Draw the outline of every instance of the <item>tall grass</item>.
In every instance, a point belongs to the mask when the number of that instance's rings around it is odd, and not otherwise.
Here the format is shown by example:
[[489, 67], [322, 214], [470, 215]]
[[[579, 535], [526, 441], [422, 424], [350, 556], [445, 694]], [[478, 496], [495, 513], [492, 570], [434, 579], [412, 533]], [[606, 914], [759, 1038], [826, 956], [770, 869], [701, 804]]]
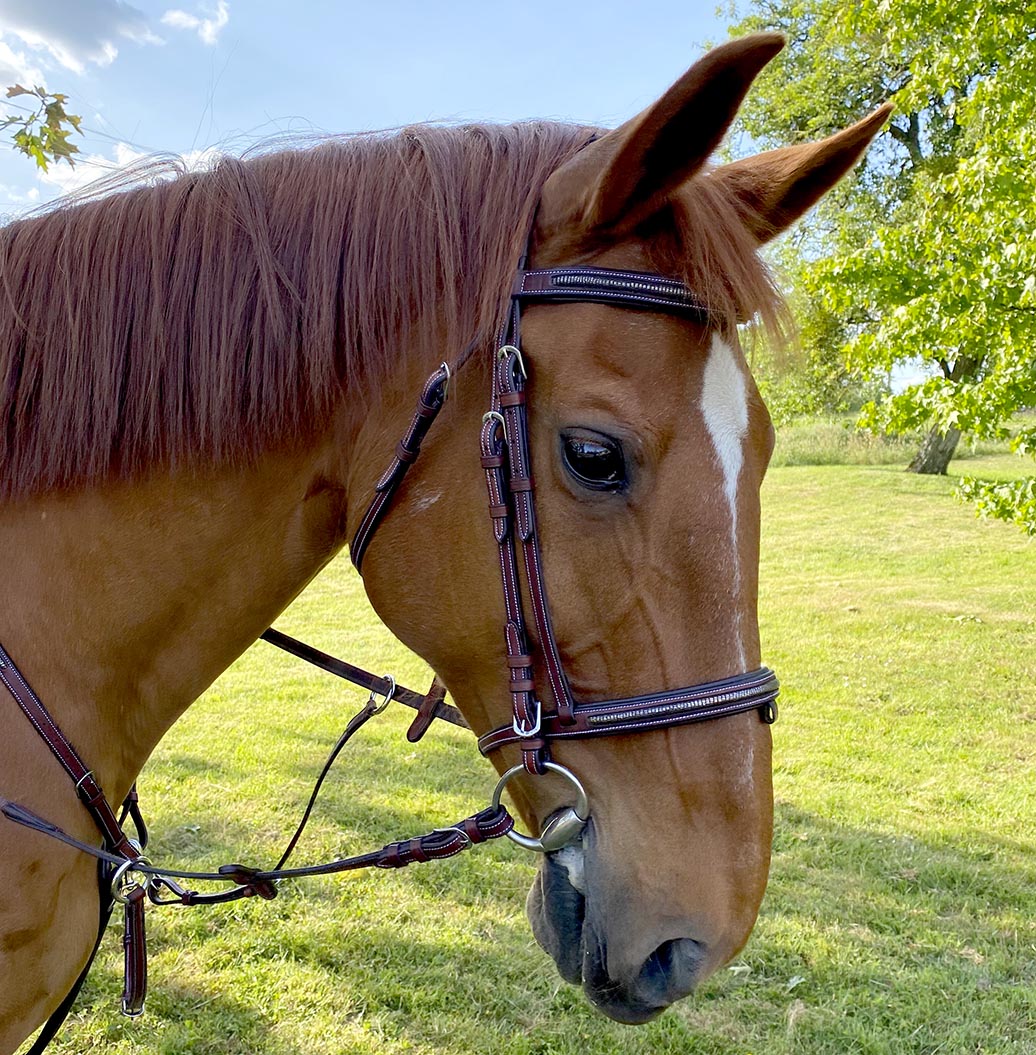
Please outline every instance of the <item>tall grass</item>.
[[[856, 428], [854, 415], [796, 418], [780, 426], [772, 464], [776, 467], [815, 465], [907, 465], [917, 452], [923, 438], [921, 432], [895, 436], [875, 434]], [[1009, 453], [1008, 443], [1004, 441], [965, 440], [959, 444], [954, 461], [970, 460]]]
[[[146, 1018], [131, 1023], [118, 1016], [119, 952], [112, 934], [54, 1052], [157, 1055], [370, 1055], [374, 1053], [550, 1055], [978, 1055], [1030, 1055], [1036, 1048], [1036, 547], [1010, 526], [980, 521], [952, 498], [953, 483], [880, 465], [775, 467], [765, 484], [761, 616], [766, 659], [783, 677], [782, 716], [775, 732], [776, 833], [770, 886], [754, 936], [738, 961], [649, 1026], [631, 1030], [599, 1018], [534, 945], [521, 909], [534, 862], [509, 845], [490, 846], [431, 867], [286, 885], [278, 901], [211, 909], [150, 911], [152, 990]], [[206, 865], [273, 860], [328, 746], [361, 696], [258, 644], [181, 721], [156, 751], [139, 784], [154, 831], [154, 859]], [[485, 802], [493, 777], [465, 734], [436, 730], [416, 749], [402, 738], [407, 717], [389, 710], [337, 771], [301, 850], [302, 860], [362, 849], [457, 819]], [[285, 615], [279, 626], [418, 684], [428, 672], [377, 623], [346, 560], [339, 560]]]

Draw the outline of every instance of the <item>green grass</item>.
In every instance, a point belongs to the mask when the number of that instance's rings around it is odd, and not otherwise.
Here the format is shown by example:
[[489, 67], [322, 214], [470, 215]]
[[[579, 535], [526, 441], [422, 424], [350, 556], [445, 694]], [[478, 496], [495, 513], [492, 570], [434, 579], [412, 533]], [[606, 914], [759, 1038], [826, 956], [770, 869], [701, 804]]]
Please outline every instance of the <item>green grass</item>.
[[[598, 1017], [535, 947], [521, 909], [533, 862], [509, 844], [487, 847], [435, 866], [296, 884], [271, 903], [149, 912], [152, 965], [148, 1013], [135, 1023], [118, 1016], [119, 953], [113, 933], [54, 1052], [159, 1055], [409, 1053], [799, 1055], [1022, 1055], [1036, 1050], [1036, 547], [1012, 526], [979, 521], [952, 497], [953, 479], [920, 478], [890, 466], [777, 467], [766, 481], [761, 612], [765, 656], [786, 685], [775, 740], [776, 831], [771, 882], [756, 931], [738, 962], [651, 1025], [631, 1030]], [[362, 697], [261, 644], [234, 666], [163, 742], [140, 781], [158, 860], [206, 866], [230, 860], [271, 861], [293, 824], [326, 749]], [[390, 709], [343, 759], [300, 851], [303, 859], [361, 850], [459, 818], [483, 804], [494, 779], [463, 732], [437, 729], [416, 750], [401, 737], [407, 717]], [[426, 671], [376, 623], [345, 560], [339, 560], [277, 625], [419, 687]]]

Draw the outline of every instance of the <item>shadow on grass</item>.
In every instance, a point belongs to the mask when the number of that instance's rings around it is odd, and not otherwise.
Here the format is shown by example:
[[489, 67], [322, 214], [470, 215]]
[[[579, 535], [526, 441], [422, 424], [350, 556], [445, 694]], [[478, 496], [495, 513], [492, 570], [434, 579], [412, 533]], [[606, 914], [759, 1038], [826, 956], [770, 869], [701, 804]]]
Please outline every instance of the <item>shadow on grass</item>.
[[1036, 1028], [1036, 966], [1030, 953], [1036, 938], [1036, 846], [983, 832], [942, 830], [934, 817], [931, 833], [889, 834], [838, 823], [783, 803], [777, 808], [771, 881], [760, 923], [743, 959], [748, 972], [727, 988], [720, 1001], [736, 1008], [759, 998], [795, 1020], [795, 1051], [954, 1052], [1027, 1052]]
[[[350, 1038], [353, 1030], [372, 1031], [384, 1050], [529, 1053], [682, 1052], [873, 1052], [915, 1055], [936, 1050], [1022, 1053], [1032, 1036], [1036, 969], [1031, 956], [1036, 914], [1036, 846], [982, 832], [957, 833], [933, 821], [931, 832], [891, 834], [838, 823], [788, 804], [777, 805], [772, 878], [760, 925], [745, 954], [746, 974], [722, 972], [694, 998], [639, 1032], [615, 1027], [592, 1012], [578, 991], [559, 984], [552, 962], [535, 948], [521, 909], [530, 862], [506, 851], [480, 849], [444, 864], [412, 867], [404, 872], [291, 884], [276, 902], [169, 912], [152, 934], [156, 965], [146, 1036], [123, 1024], [104, 1025], [108, 1038], [137, 1037], [126, 1050], [154, 1053], [282, 1053], [380, 1050]], [[424, 810], [403, 801], [379, 804], [343, 802], [356, 851], [429, 830]], [[245, 820], [235, 816], [196, 832], [198, 852], [216, 860], [237, 860], [254, 833]], [[116, 957], [110, 954], [89, 984], [97, 1022], [118, 1022], [112, 1002], [121, 985]], [[321, 1047], [294, 1037], [321, 1015], [327, 1040]], [[192, 969], [206, 974], [204, 989], [183, 980]], [[166, 858], [161, 830], [155, 856]], [[304, 843], [300, 860], [313, 860]]]
[[[596, 1016], [576, 989], [560, 985], [551, 962], [534, 947], [520, 905], [528, 868], [486, 855], [372, 878], [369, 884], [326, 883], [308, 895], [301, 884], [274, 903], [189, 912], [155, 930], [155, 972], [147, 1031], [127, 1049], [164, 1055], [373, 1051], [532, 1052], [584, 1055], [622, 1052], [795, 1053], [850, 1051], [912, 1055], [935, 1051], [1024, 1052], [1034, 1026], [1031, 998], [1036, 970], [1026, 950], [1034, 935], [1032, 847], [973, 832], [959, 847], [944, 834], [896, 836], [840, 824], [789, 805], [780, 805], [777, 814], [773, 877], [760, 925], [745, 955], [748, 974], [721, 972], [699, 995], [640, 1031], [625, 1030]], [[111, 1001], [120, 984], [114, 956], [90, 983], [100, 1021], [115, 1022]], [[413, 830], [414, 810], [373, 810], [386, 830]], [[320, 1043], [301, 1040], [314, 1016], [324, 1016]], [[205, 989], [182, 981], [189, 964], [206, 975]], [[113, 1040], [140, 1026], [104, 1026]]]
[[216, 994], [183, 982], [151, 987], [144, 1015], [138, 1019], [128, 1019], [117, 1013], [117, 995], [121, 990], [122, 976], [113, 966], [99, 965], [91, 973], [76, 1005], [76, 1012], [58, 1036], [57, 1050], [82, 1051], [76, 1040], [76, 1022], [89, 1014], [104, 1022], [102, 1035], [90, 1049], [114, 1052], [145, 1052], [154, 1055], [306, 1055], [306, 1046], [292, 1043], [276, 1033], [263, 1007], [248, 999], [235, 996], [232, 988]]

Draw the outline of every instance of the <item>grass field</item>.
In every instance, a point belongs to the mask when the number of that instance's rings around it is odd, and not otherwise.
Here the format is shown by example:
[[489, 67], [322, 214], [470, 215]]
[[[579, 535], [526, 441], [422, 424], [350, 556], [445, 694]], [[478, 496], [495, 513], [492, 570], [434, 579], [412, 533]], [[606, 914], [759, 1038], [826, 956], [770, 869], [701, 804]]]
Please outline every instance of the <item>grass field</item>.
[[[408, 1053], [800, 1055], [1023, 1055], [1036, 1049], [1036, 545], [1008, 525], [982, 522], [952, 498], [953, 479], [919, 478], [883, 464], [775, 467], [766, 484], [761, 610], [764, 656], [784, 681], [781, 721], [775, 726], [776, 833], [770, 886], [755, 933], [740, 959], [685, 1002], [644, 1028], [622, 1028], [596, 1015], [535, 947], [521, 909], [533, 862], [509, 844], [488, 847], [435, 866], [286, 887], [275, 903], [149, 912], [152, 966], [148, 1014], [135, 1023], [118, 1016], [119, 953], [114, 932], [54, 1052], [165, 1055]], [[260, 644], [233, 667], [163, 742], [140, 781], [157, 860], [212, 865], [231, 860], [270, 862], [292, 826], [326, 750], [361, 697]], [[301, 849], [302, 859], [361, 850], [462, 817], [484, 802], [494, 780], [460, 731], [434, 730], [417, 751], [402, 738], [406, 717], [393, 709], [343, 760]], [[346, 560], [339, 560], [277, 624], [282, 628], [419, 686], [426, 673], [372, 617]], [[1012, 472], [1013, 461], [991, 455], [968, 460], [967, 472]]]

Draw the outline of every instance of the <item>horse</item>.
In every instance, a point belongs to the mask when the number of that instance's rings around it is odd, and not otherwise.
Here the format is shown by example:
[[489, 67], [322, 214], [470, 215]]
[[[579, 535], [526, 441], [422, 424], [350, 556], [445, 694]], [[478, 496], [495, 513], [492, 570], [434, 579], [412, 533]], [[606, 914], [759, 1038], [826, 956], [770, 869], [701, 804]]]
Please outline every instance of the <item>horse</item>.
[[[561, 706], [537, 621], [510, 685], [498, 541], [487, 517], [481, 432], [498, 424], [484, 403], [516, 270], [582, 269], [582, 275], [662, 275], [695, 296], [693, 313], [596, 298], [524, 303], [521, 370], [528, 383], [528, 447], [554, 646], [572, 696], [592, 703], [740, 676], [760, 665], [757, 589], [761, 486], [774, 434], [738, 339], [746, 321], [780, 331], [784, 306], [758, 249], [790, 225], [851, 168], [888, 116], [887, 106], [832, 136], [719, 165], [710, 162], [753, 80], [784, 42], [762, 33], [710, 50], [655, 103], [613, 131], [548, 122], [410, 128], [250, 156], [63, 204], [0, 230], [0, 536], [4, 558], [0, 642], [114, 803], [121, 800], [168, 727], [262, 632], [354, 535], [428, 372], [446, 362], [450, 397], [364, 553], [365, 590], [383, 623], [434, 669], [476, 734], [513, 724], [517, 735], [491, 755], [506, 784], [522, 823], [535, 837], [572, 798], [569, 782], [542, 773], [534, 729], [511, 716], [512, 698], [534, 679], [547, 705]], [[746, 944], [766, 887], [772, 830], [771, 729], [753, 709], [715, 719], [552, 741], [552, 764], [584, 785], [589, 814], [576, 836], [542, 854], [526, 908], [537, 941], [598, 1009], [618, 1022], [643, 1023], [686, 995]], [[89, 856], [0, 818], [0, 1052], [12, 1052], [61, 1002], [91, 954], [98, 922], [97, 867]], [[28, 808], [80, 841], [98, 845], [97, 828], [47, 746], [1, 687], [0, 797]], [[530, 604], [528, 581], [511, 593]]]

